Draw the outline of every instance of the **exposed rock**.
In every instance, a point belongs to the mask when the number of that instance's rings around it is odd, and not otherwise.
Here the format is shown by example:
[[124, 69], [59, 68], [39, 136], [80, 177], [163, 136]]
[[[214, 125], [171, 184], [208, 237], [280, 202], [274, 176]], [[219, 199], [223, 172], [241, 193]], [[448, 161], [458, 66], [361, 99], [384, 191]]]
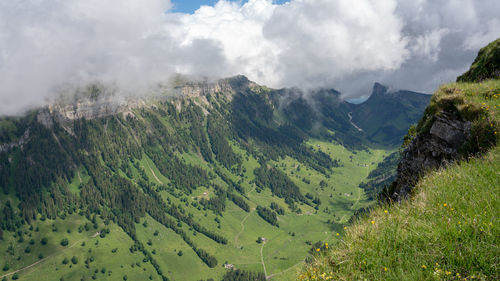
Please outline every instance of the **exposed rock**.
[[455, 114], [446, 112], [442, 112], [436, 116], [429, 132], [424, 134], [419, 135], [414, 139], [403, 153], [402, 158], [397, 169], [397, 177], [387, 195], [393, 200], [398, 201], [408, 196], [421, 175], [426, 171], [444, 166], [460, 157], [459, 150], [471, 137], [471, 122], [462, 120]]
[[[103, 85], [93, 86], [89, 86], [89, 91], [93, 91], [98, 94], [86, 93], [75, 93], [73, 99], [64, 98], [38, 111], [37, 118], [38, 122], [48, 128], [51, 128], [56, 121], [69, 131], [73, 120], [84, 118], [88, 120], [114, 115], [118, 113], [123, 113], [123, 116], [134, 116], [131, 109], [147, 106], [154, 107], [155, 105], [146, 100], [165, 100], [174, 97], [200, 97], [200, 102], [206, 105], [210, 104], [206, 98], [208, 94], [221, 93], [225, 95], [230, 99], [234, 91], [234, 87], [241, 87], [242, 84], [251, 85], [255, 84], [243, 76], [237, 76], [232, 78], [222, 79], [215, 82], [179, 82], [179, 84], [171, 88], [167, 87], [159, 89], [160, 93], [156, 93], [148, 97], [122, 97], [118, 96], [111, 90], [108, 91]], [[181, 102], [176, 100], [175, 104], [177, 109], [181, 110]]]
[[39, 111], [37, 115], [37, 121], [41, 124], [47, 128], [52, 128], [53, 126], [53, 119], [48, 108], [47, 108]]
[[204, 96], [218, 92], [221, 93], [225, 93], [232, 92], [232, 88], [228, 80], [229, 79], [224, 79], [211, 83], [205, 82], [187, 83], [179, 87], [176, 87], [176, 91], [180, 93], [182, 96], [193, 97], [197, 97]]
[[29, 127], [19, 139], [17, 142], [8, 143], [2, 144], [0, 144], [0, 153], [9, 151], [16, 147], [22, 146], [24, 144], [28, 141], [30, 134], [30, 132]]

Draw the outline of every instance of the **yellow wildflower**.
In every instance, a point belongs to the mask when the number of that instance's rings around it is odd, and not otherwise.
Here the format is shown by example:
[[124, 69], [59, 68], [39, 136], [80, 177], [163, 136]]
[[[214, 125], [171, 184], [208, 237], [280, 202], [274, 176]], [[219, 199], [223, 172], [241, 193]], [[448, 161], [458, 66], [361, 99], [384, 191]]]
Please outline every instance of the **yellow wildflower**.
[[447, 203], [444, 203], [443, 206], [446, 207], [447, 205]]
[[384, 271], [387, 271], [387, 267], [384, 267]]
[[372, 220], [371, 223], [372, 224], [374, 224], [376, 222]]
[[318, 248], [315, 250], [318, 252], [321, 250]]
[[388, 214], [388, 211], [386, 210], [383, 211], [385, 212], [383, 213]]
[[423, 269], [427, 269], [427, 267], [425, 264], [423, 265], [422, 266]]

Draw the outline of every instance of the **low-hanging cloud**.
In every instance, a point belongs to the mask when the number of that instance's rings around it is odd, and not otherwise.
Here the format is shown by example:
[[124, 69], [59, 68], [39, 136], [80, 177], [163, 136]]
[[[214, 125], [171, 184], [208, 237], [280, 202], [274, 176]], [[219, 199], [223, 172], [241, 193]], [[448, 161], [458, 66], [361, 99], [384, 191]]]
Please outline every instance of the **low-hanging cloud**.
[[151, 84], [165, 81], [174, 73], [205, 76], [213, 78], [242, 74], [259, 83], [274, 87], [335, 87], [351, 97], [367, 94], [373, 82], [378, 81], [397, 87], [430, 92], [440, 83], [452, 80], [469, 65], [480, 47], [500, 36], [500, 5], [497, 0], [356, 0], [293, 0], [279, 6], [268, 0], [250, 0], [244, 3], [221, 0], [214, 6], [203, 6], [193, 14], [170, 13], [172, 5], [169, 0], [71, 0], [0, 1], [0, 115], [18, 114], [29, 108], [42, 105], [58, 94], [56, 89], [68, 85], [77, 87], [95, 81], [113, 84], [127, 94], [145, 92]]

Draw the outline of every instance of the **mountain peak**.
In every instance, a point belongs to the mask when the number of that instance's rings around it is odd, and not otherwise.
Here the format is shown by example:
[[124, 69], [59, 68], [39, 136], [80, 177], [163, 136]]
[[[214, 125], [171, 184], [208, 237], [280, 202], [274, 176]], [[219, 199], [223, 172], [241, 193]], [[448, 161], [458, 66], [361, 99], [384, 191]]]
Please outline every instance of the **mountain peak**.
[[372, 96], [382, 95], [387, 93], [388, 91], [388, 87], [381, 84], [377, 82], [375, 82], [373, 88], [372, 92]]

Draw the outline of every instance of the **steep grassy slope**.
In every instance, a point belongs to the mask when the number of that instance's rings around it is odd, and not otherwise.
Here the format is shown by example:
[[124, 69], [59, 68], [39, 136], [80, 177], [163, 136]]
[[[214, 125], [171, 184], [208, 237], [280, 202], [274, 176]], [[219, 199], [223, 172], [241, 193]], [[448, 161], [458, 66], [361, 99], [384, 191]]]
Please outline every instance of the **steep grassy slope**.
[[457, 82], [479, 82], [488, 79], [500, 79], [500, 38], [491, 43], [487, 46], [481, 49], [476, 59], [473, 63], [470, 69], [464, 74], [457, 78]]
[[[454, 164], [445, 169], [429, 173], [421, 179], [414, 190], [412, 198], [399, 204], [379, 206], [346, 228], [339, 244], [319, 247], [317, 255], [306, 267], [300, 275], [300, 280], [498, 280], [500, 276], [499, 265], [500, 207], [500, 147], [495, 146], [484, 155]], [[435, 95], [423, 121], [428, 120], [434, 113], [439, 104], [453, 107], [466, 118], [472, 119], [472, 132], [474, 144], [467, 148], [480, 151], [491, 146], [491, 141], [498, 143], [500, 127], [500, 80], [491, 80], [479, 84], [463, 83], [444, 85]], [[423, 123], [418, 130], [423, 133], [426, 127]]]

